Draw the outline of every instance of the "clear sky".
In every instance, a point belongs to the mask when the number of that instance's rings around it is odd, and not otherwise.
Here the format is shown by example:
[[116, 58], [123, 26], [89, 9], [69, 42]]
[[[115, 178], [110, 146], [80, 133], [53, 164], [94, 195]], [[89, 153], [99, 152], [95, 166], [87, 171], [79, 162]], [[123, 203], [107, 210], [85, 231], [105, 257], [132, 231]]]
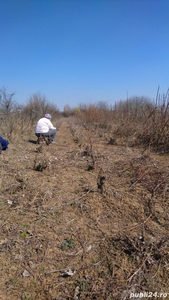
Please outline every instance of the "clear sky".
[[15, 98], [18, 103], [26, 104], [27, 100], [35, 93], [40, 93], [57, 106], [61, 111], [67, 103], [71, 108], [84, 104], [96, 103], [101, 101], [105, 101], [112, 105], [119, 100], [134, 96], [146, 96], [154, 99], [159, 85], [161, 93], [165, 93], [169, 86], [169, 0], [0, 0], [0, 89], [4, 87], [10, 92], [15, 92]]

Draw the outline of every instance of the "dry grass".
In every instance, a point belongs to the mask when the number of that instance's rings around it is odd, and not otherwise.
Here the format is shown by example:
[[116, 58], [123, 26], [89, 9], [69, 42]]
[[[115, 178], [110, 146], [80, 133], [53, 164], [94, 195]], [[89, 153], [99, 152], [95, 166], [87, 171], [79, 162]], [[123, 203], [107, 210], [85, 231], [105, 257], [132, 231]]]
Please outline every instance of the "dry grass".
[[[104, 136], [99, 136], [98, 132], [89, 131], [81, 125], [67, 119], [63, 119], [56, 138], [56, 145], [43, 145], [42, 150], [38, 151], [34, 136], [18, 143], [10, 143], [8, 151], [1, 153], [0, 160], [1, 175], [0, 182], [0, 267], [0, 299], [6, 300], [27, 299], [31, 300], [96, 299], [113, 299], [122, 300], [130, 298], [131, 293], [148, 292], [159, 292], [169, 293], [169, 237], [168, 233], [169, 225], [169, 157], [150, 153], [144, 153], [136, 148], [131, 148], [121, 144], [108, 145]], [[38, 164], [45, 167], [36, 168]]]

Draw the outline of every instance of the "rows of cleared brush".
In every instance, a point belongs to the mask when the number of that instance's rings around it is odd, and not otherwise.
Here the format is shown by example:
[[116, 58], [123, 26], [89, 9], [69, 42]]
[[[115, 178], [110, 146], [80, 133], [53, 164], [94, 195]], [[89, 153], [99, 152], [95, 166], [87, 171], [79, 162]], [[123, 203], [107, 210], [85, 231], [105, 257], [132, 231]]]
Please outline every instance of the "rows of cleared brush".
[[[169, 178], [169, 165], [168, 157], [159, 157], [149, 153], [144, 155], [138, 150], [126, 146], [122, 147], [117, 145], [112, 147], [111, 145], [103, 147], [104, 139], [99, 147], [98, 137], [99, 129], [93, 136], [91, 130], [85, 135], [90, 136], [86, 153], [94, 161], [93, 167], [98, 171], [97, 184], [98, 191], [103, 195], [104, 203], [108, 202], [108, 206], [111, 207], [111, 214], [106, 216], [111, 219], [109, 229], [112, 234], [117, 231], [120, 244], [125, 242], [126, 253], [135, 257], [130, 259], [136, 263], [134, 267], [139, 266], [137, 276], [131, 276], [131, 280], [137, 281], [139, 276], [139, 288], [143, 289], [153, 285], [154, 287], [163, 285], [167, 288], [168, 261], [169, 257], [168, 254], [169, 238], [168, 234], [169, 222], [168, 220], [169, 188], [168, 182]], [[153, 279], [151, 281], [148, 274], [151, 273]], [[73, 135], [75, 136], [77, 131], [73, 129]], [[119, 229], [115, 230], [118, 223]], [[115, 223], [116, 215], [118, 220]]]
[[36, 144], [26, 142], [10, 145], [8, 152], [1, 155], [1, 166], [2, 174], [0, 187], [1, 191], [0, 206], [1, 222], [0, 259], [1, 269], [0, 298], [9, 300], [22, 299], [61, 299], [128, 299], [131, 293], [144, 291], [155, 292], [168, 292], [168, 276], [169, 250], [168, 230], [169, 226], [168, 217], [168, 206], [169, 198], [168, 189], [169, 169], [168, 158], [163, 158], [150, 154], [142, 155], [140, 150], [118, 145], [108, 145], [105, 140], [98, 138], [99, 135], [71, 119], [66, 119], [60, 126], [56, 139], [57, 144], [48, 146], [44, 145], [39, 149]]
[[[110, 146], [103, 149], [103, 144], [99, 150], [98, 139], [96, 144], [93, 136], [90, 130], [90, 137], [87, 150], [85, 153], [89, 156], [94, 156], [95, 162], [95, 168], [99, 170], [97, 180], [97, 185], [98, 189], [104, 196], [104, 202], [108, 201], [109, 205], [113, 203], [114, 206], [110, 212], [113, 216], [113, 220], [111, 218], [111, 224], [109, 228], [110, 232], [115, 232], [117, 224], [120, 226], [119, 233], [121, 237], [121, 231], [124, 233], [127, 229], [127, 242], [129, 239], [131, 243], [127, 243], [127, 247], [134, 249], [125, 252], [129, 254], [137, 253], [137, 261], [138, 265], [142, 266], [141, 270], [143, 286], [150, 286], [146, 281], [150, 281], [150, 285], [156, 285], [159, 279], [159, 287], [162, 283], [166, 287], [168, 283], [164, 279], [168, 273], [168, 232], [169, 225], [168, 218], [168, 204], [169, 200], [168, 189], [168, 180], [169, 176], [168, 171], [168, 157], [156, 157], [152, 154], [141, 154], [141, 151], [131, 149], [127, 147], [119, 147], [117, 144], [113, 147]], [[147, 280], [145, 274], [150, 272], [150, 268], [153, 273], [154, 282], [148, 278]], [[146, 261], [146, 254], [148, 258], [150, 253], [151, 261]], [[129, 235], [130, 229], [133, 232], [132, 239]], [[74, 126], [73, 135], [76, 136], [76, 128]], [[117, 215], [118, 219], [117, 223], [113, 221]], [[161, 282], [160, 279], [161, 274], [165, 275]], [[140, 263], [138, 263], [138, 252], [140, 255]], [[140, 252], [141, 246], [144, 252]], [[110, 228], [114, 227], [114, 231]], [[121, 212], [118, 214], [117, 211]]]

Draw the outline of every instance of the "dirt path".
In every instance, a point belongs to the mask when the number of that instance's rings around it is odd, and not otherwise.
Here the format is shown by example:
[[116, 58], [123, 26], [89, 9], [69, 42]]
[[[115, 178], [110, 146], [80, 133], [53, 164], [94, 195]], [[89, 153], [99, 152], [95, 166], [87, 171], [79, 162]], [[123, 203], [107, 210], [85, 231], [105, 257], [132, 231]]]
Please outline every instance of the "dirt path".
[[[143, 282], [147, 289], [164, 286], [167, 293], [167, 269], [163, 266], [169, 259], [166, 248], [159, 248], [168, 245], [162, 242], [162, 237], [167, 235], [169, 225], [167, 219], [168, 196], [167, 191], [160, 204], [159, 198], [162, 193], [161, 189], [167, 187], [168, 173], [162, 175], [167, 167], [163, 158], [161, 168], [159, 157], [144, 155], [139, 150], [117, 145], [109, 146], [101, 139], [92, 134], [85, 136], [82, 127], [79, 135], [86, 144], [77, 143], [69, 127], [68, 119], [63, 119], [58, 131], [55, 145], [43, 146], [41, 151], [37, 151], [37, 145], [27, 141], [20, 144], [11, 144], [8, 151], [1, 156], [0, 207], [0, 300], [31, 300], [96, 299], [128, 299], [130, 294], [129, 285], [134, 288], [138, 279], [137, 275], [132, 275], [137, 271], [139, 276], [138, 293]], [[150, 206], [151, 194], [153, 188], [157, 202], [154, 207]], [[146, 265], [146, 255], [149, 255], [149, 260], [152, 264], [151, 271]], [[39, 163], [43, 167], [41, 171], [34, 170]], [[157, 267], [160, 275], [156, 277]], [[154, 219], [151, 217], [155, 209]]]

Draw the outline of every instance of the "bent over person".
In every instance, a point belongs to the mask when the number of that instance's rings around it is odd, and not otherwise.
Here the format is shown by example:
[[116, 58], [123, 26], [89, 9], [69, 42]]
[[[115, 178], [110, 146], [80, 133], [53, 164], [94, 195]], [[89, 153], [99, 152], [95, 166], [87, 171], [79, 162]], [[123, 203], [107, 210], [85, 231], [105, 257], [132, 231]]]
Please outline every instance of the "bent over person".
[[50, 120], [53, 117], [49, 114], [45, 114], [45, 116], [38, 121], [36, 125], [35, 134], [39, 139], [40, 136], [47, 137], [48, 137], [49, 141], [49, 143], [55, 144], [54, 139], [56, 135], [56, 126], [55, 128]]

